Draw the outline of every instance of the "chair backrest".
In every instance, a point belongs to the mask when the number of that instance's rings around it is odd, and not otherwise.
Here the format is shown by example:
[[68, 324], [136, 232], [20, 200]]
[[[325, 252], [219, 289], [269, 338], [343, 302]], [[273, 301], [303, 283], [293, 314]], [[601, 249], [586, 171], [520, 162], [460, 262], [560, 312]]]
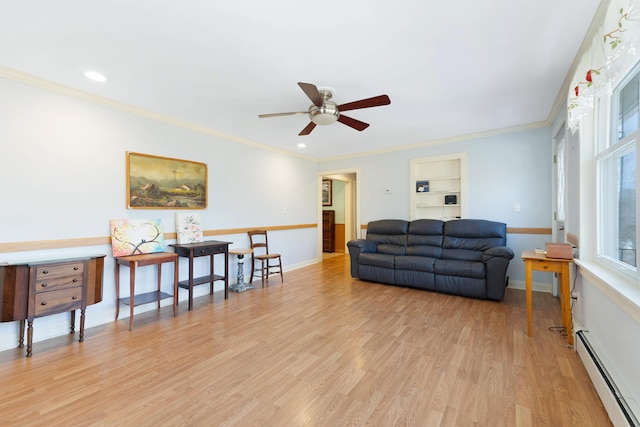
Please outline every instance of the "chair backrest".
[[266, 254], [269, 254], [268, 244], [267, 231], [265, 230], [249, 230], [248, 233], [250, 241], [250, 245], [251, 249], [262, 248], [264, 248]]

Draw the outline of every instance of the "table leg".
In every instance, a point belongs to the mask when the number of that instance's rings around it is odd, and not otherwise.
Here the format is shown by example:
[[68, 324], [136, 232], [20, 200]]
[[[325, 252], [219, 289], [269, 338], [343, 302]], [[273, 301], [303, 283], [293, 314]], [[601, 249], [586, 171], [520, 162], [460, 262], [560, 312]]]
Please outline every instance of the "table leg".
[[179, 259], [176, 258], [174, 261], [174, 295], [173, 312], [175, 318], [177, 310], [178, 289], [179, 267]]
[[526, 259], [525, 264], [525, 270], [526, 292], [526, 299], [527, 321], [527, 332], [528, 336], [532, 336], [532, 261]]
[[224, 269], [224, 298], [228, 300], [229, 282], [228, 266], [229, 264], [229, 255], [228, 248], [227, 248], [224, 253], [225, 254]]
[[82, 308], [81, 310], [80, 321], [80, 327], [79, 338], [79, 342], [83, 342], [84, 341], [84, 337], [85, 317], [85, 308]]
[[32, 355], [32, 351], [33, 331], [33, 320], [29, 319], [27, 323], [27, 357], [31, 357]]
[[[210, 274], [212, 277], [215, 273], [214, 274], [215, 269], [214, 258], [215, 254], [211, 254], [209, 257], [210, 263]], [[214, 293], [214, 283], [213, 279], [210, 283], [210, 295], [213, 295]]]
[[194, 263], [193, 254], [190, 254], [189, 261], [189, 273], [188, 294], [188, 311], [192, 310], [193, 290], [194, 285], [193, 283], [194, 277], [193, 279], [194, 269], [193, 265]]
[[134, 305], [135, 283], [135, 278], [136, 262], [132, 262], [134, 263], [130, 263], [130, 294], [129, 309], [130, 313], [129, 326], [129, 331], [132, 331], [133, 327], [134, 309]]
[[561, 296], [561, 306], [563, 322], [567, 333], [568, 344], [573, 346], [571, 303], [570, 286], [570, 282], [568, 262], [562, 263], [562, 270], [559, 278], [561, 290], [560, 294]]
[[118, 262], [116, 259], [115, 267], [115, 271], [116, 303], [116, 307], [115, 320], [117, 321], [119, 315], [120, 301], [120, 283], [119, 266]]
[[19, 325], [20, 331], [19, 343], [18, 347], [23, 349], [24, 345], [25, 325], [25, 319], [21, 320]]
[[161, 283], [161, 279], [162, 263], [158, 263], [157, 266], [158, 271], [157, 276], [158, 281], [157, 286], [157, 308], [160, 309], [160, 303]]

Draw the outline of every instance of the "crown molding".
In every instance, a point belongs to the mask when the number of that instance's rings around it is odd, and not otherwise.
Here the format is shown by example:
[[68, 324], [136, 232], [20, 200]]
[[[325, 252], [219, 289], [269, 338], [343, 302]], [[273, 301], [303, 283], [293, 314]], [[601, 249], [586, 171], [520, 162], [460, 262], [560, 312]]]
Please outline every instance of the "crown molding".
[[86, 102], [104, 106], [112, 109], [117, 110], [174, 126], [184, 128], [195, 132], [246, 145], [259, 149], [316, 162], [315, 158], [287, 151], [233, 135], [228, 134], [197, 124], [129, 105], [104, 97], [92, 94], [53, 82], [4, 66], [0, 65], [0, 76], [25, 84]]

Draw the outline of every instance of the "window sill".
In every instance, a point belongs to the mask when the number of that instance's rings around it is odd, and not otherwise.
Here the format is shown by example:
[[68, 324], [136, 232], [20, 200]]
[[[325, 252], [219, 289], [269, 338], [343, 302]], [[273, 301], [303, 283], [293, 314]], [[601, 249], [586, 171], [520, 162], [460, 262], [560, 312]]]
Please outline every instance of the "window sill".
[[640, 284], [629, 277], [612, 271], [593, 261], [586, 261], [575, 259], [574, 262], [579, 268], [578, 272], [587, 278], [591, 282], [602, 292], [614, 302], [625, 312], [637, 322], [640, 323]]

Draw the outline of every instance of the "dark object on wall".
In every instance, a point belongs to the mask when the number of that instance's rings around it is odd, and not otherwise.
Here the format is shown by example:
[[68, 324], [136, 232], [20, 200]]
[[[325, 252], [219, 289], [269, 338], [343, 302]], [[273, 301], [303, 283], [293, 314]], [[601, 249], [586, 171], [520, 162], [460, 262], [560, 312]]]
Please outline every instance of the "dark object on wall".
[[332, 206], [332, 180], [323, 180], [322, 183], [322, 205], [325, 206]]
[[445, 195], [445, 204], [448, 205], [453, 205], [457, 204], [457, 196], [455, 195]]
[[327, 252], [332, 253], [335, 251], [335, 210], [324, 210], [323, 213], [323, 252]]
[[429, 181], [427, 180], [423, 180], [425, 181], [416, 181], [416, 192], [418, 193], [429, 192]]

